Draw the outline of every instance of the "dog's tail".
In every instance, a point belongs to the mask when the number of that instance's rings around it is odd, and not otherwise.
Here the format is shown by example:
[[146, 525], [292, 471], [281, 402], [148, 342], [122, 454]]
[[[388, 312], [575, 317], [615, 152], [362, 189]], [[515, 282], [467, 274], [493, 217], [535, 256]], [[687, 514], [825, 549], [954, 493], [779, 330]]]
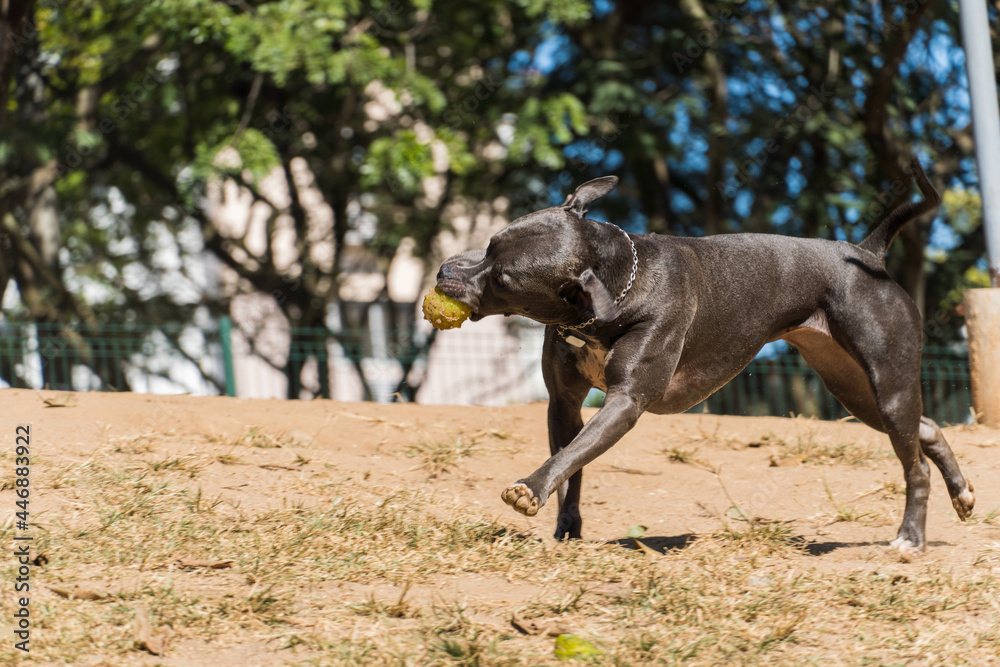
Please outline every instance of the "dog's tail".
[[924, 199], [918, 201], [905, 203], [893, 209], [885, 220], [859, 244], [860, 247], [875, 254], [884, 262], [885, 255], [891, 243], [901, 229], [912, 220], [937, 208], [941, 200], [939, 195], [929, 181], [918, 159], [914, 156], [909, 163], [909, 173], [914, 177]]

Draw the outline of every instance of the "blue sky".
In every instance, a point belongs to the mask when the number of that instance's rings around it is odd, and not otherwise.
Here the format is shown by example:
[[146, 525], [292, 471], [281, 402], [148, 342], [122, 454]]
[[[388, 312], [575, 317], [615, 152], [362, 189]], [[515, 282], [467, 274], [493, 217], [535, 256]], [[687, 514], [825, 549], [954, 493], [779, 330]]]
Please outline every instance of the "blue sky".
[[[917, 68], [930, 74], [941, 87], [946, 105], [938, 122], [947, 127], [964, 128], [969, 122], [969, 101], [964, 66], [964, 53], [954, 41], [949, 27], [938, 20], [928, 31], [918, 33], [911, 44], [901, 69], [903, 75]], [[528, 68], [547, 74], [569, 62], [572, 56], [570, 39], [554, 24], [546, 23], [540, 34], [540, 41], [533, 53], [519, 52], [508, 66], [513, 70]], [[669, 140], [675, 146], [685, 145], [685, 170], [698, 172], [707, 167], [705, 140], [690, 132], [690, 121], [684, 108], [679, 105], [670, 123]], [[795, 92], [779, 81], [747, 81], [733, 75], [728, 82], [731, 104], [734, 116], [738, 113], [738, 100], [763, 95], [772, 100], [778, 109], [794, 100]], [[568, 158], [582, 158], [592, 165], [599, 165], [602, 172], [613, 173], [622, 166], [623, 157], [619, 151], [602, 147], [596, 142], [584, 139], [573, 143], [564, 150]], [[779, 228], [794, 218], [794, 198], [809, 183], [799, 173], [796, 162], [791, 161], [786, 181], [789, 204], [775, 211], [772, 220]], [[930, 249], [950, 250], [961, 239], [938, 217], [931, 226]], [[734, 201], [734, 209], [739, 217], [748, 216], [753, 200], [751, 188], [739, 193]], [[646, 217], [638, 211], [627, 221], [616, 221], [631, 232], [646, 232]], [[698, 205], [682, 192], [671, 193], [672, 206], [678, 211], [689, 211]], [[772, 23], [779, 49], [789, 47], [779, 15], [775, 14]], [[594, 4], [594, 16], [601, 17], [614, 10], [615, 3], [605, 0], [597, 0]], [[566, 193], [560, 188], [555, 186], [551, 188], [552, 201], [559, 204]], [[752, 144], [745, 148], [748, 155], [760, 148]], [[848, 221], [857, 220], [858, 214], [848, 214]], [[863, 96], [864, 87], [860, 85], [858, 94]], [[920, 126], [912, 128], [919, 133]], [[923, 155], [926, 164], [929, 156]]]

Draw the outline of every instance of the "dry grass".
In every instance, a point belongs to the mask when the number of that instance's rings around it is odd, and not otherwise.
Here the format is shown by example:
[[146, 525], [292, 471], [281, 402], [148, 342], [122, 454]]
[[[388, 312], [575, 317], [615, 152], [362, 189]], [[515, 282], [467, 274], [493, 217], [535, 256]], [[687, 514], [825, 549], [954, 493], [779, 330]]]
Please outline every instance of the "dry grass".
[[692, 463], [698, 460], [697, 455], [698, 449], [691, 450], [687, 450], [674, 447], [669, 447], [660, 451], [667, 457], [669, 461], [677, 463]]
[[966, 518], [966, 522], [977, 524], [995, 524], [1000, 518], [1000, 506], [996, 506], [982, 513], [975, 512], [970, 516]]
[[471, 456], [476, 453], [478, 446], [476, 439], [466, 439], [456, 438], [446, 442], [430, 439], [421, 439], [406, 450], [406, 454], [411, 457], [419, 458], [422, 462], [418, 467], [425, 469], [432, 475], [437, 475], [447, 471], [455, 466], [461, 459]]
[[[236, 440], [218, 440], [197, 454], [172, 455], [151, 435], [100, 450], [83, 462], [55, 465], [36, 459], [34, 484], [66, 502], [68, 509], [39, 518], [37, 549], [49, 559], [34, 580], [52, 586], [95, 585], [107, 592], [97, 600], [66, 599], [40, 589], [32, 599], [36, 637], [30, 659], [68, 664], [126, 664], [146, 655], [136, 643], [131, 624], [143, 608], [173, 647], [197, 640], [220, 645], [260, 644], [272, 660], [304, 665], [464, 665], [481, 667], [556, 664], [551, 635], [522, 635], [508, 622], [512, 614], [569, 628], [601, 649], [605, 665], [694, 665], [909, 664], [916, 665], [989, 664], [1000, 659], [997, 600], [1000, 596], [1000, 547], [991, 544], [975, 556], [974, 576], [957, 576], [933, 566], [888, 564], [846, 572], [822, 572], [802, 563], [810, 548], [789, 523], [750, 517], [724, 523], [719, 531], [662, 553], [615, 543], [549, 543], [520, 533], [517, 526], [408, 489], [334, 481], [317, 465], [295, 478], [296, 504], [274, 498], [251, 510], [228, 496], [202, 494], [201, 476], [227, 462], [235, 447], [279, 448], [283, 439], [252, 428]], [[446, 470], [475, 452], [475, 439], [445, 443], [420, 440], [408, 450], [430, 471]], [[442, 580], [483, 582], [484, 595], [474, 599], [442, 592]], [[14, 665], [27, 660], [6, 641], [0, 648], [0, 662]], [[179, 560], [231, 563], [232, 567], [178, 568]], [[507, 586], [534, 586], [535, 594], [493, 595]], [[0, 561], [0, 577], [11, 582], [15, 563], [9, 558]], [[0, 614], [9, 619], [15, 600], [9, 594], [0, 598]], [[247, 477], [269, 474], [256, 466], [245, 466]], [[838, 516], [849, 509], [829, 494]], [[0, 539], [10, 544], [13, 529], [0, 529]], [[677, 458], [693, 462], [693, 451]], [[996, 510], [979, 521], [993, 521]]]
[[772, 450], [772, 465], [807, 464], [821, 465], [838, 464], [857, 466], [865, 466], [895, 456], [889, 451], [855, 443], [827, 442], [811, 429], [804, 433], [800, 432], [789, 438], [785, 438], [769, 433], [763, 435], [755, 446], [766, 446]]
[[717, 422], [711, 430], [699, 426], [696, 434], [689, 434], [685, 437], [695, 448], [691, 450], [672, 446], [661, 450], [672, 462], [697, 463], [696, 453], [703, 446], [724, 449], [737, 450], [747, 448], [761, 448], [771, 452], [772, 465], [787, 465], [810, 464], [818, 465], [841, 464], [856, 466], [865, 466], [894, 456], [891, 451], [851, 442], [830, 442], [822, 434], [823, 430], [822, 423], [812, 419], [796, 418], [793, 422], [809, 424], [806, 428], [786, 437], [768, 431], [752, 441], [744, 441], [737, 435], [721, 432], [721, 422]]
[[703, 427], [699, 425], [697, 434], [688, 434], [687, 437], [691, 444], [698, 446], [708, 445], [732, 449], [738, 449], [744, 447], [745, 443], [736, 435], [725, 433], [720, 433], [721, 427], [721, 421], [717, 421], [710, 432]]

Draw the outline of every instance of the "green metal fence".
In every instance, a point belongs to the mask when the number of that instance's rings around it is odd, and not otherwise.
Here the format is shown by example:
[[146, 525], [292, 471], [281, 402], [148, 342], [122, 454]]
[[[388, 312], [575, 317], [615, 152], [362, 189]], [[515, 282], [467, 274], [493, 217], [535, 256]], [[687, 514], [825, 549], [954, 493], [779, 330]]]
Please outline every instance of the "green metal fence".
[[150, 393], [171, 393], [186, 392], [206, 394], [224, 394], [227, 388], [219, 330], [183, 325], [150, 326], [105, 324], [93, 327], [40, 323], [35, 324], [3, 323], [0, 327], [0, 381], [10, 387], [86, 391], [136, 391]]
[[[181, 326], [104, 325], [94, 328], [55, 325], [0, 323], [0, 386], [78, 390], [99, 390], [174, 393], [253, 395], [239, 380], [238, 366], [250, 355], [261, 354], [244, 331], [236, 334], [242, 343], [239, 359], [234, 354], [234, 331], [225, 317], [216, 327]], [[417, 387], [406, 385], [410, 370], [416, 365], [427, 365], [433, 339], [405, 331], [332, 331], [324, 329], [284, 329], [269, 368], [287, 378], [290, 396], [297, 396], [303, 367], [312, 362], [318, 369], [319, 385], [315, 395], [331, 396], [331, 369], [339, 364], [372, 381], [391, 364], [397, 377], [402, 377], [398, 390], [403, 401], [417, 399]], [[757, 358], [728, 385], [691, 411], [747, 416], [803, 414], [824, 419], [839, 419], [849, 414], [826, 390], [819, 378], [792, 348], [773, 358]], [[969, 420], [971, 403], [968, 364], [964, 350], [929, 346], [923, 353], [922, 382], [925, 413], [941, 423], [963, 423]], [[497, 358], [486, 358], [474, 331], [460, 333], [469, 339], [460, 349], [459, 366], [477, 364], [496, 368]], [[519, 368], [511, 377], [527, 379], [527, 368]], [[524, 367], [524, 358], [508, 360]], [[528, 366], [537, 369], [537, 362], [528, 359]], [[540, 329], [529, 335], [540, 336]]]
[[[706, 411], [710, 413], [754, 416], [802, 414], [828, 420], [834, 420], [849, 416], [848, 411], [824, 388], [822, 380], [791, 347], [789, 351], [773, 358], [758, 358], [722, 389], [691, 411]], [[966, 352], [946, 347], [929, 347], [924, 348], [922, 364], [922, 389], [925, 414], [942, 423], [966, 423], [971, 417], [971, 395], [968, 362]]]

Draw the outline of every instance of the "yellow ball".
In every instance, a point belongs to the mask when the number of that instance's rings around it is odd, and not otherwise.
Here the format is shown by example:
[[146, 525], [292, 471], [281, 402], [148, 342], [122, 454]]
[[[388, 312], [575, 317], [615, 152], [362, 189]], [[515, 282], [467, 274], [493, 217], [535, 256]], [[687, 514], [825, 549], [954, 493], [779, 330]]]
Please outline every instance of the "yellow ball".
[[422, 307], [424, 318], [440, 331], [460, 327], [464, 321], [470, 317], [472, 311], [470, 307], [448, 296], [435, 287], [425, 296]]

